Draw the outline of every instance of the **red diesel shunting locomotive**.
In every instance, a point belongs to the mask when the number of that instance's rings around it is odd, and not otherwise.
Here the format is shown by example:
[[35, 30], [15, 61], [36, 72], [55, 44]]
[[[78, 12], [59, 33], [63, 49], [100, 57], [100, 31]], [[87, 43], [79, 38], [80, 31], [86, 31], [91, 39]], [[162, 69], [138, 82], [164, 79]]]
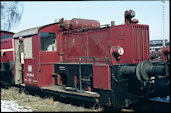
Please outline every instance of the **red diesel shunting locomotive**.
[[15, 33], [5, 31], [1, 31], [0, 35], [1, 41], [1, 62], [5, 63], [6, 62], [9, 60], [9, 61], [14, 62], [14, 58], [15, 60], [14, 55], [14, 44], [13, 40], [14, 42], [13, 35]]
[[14, 33], [6, 31], [0, 31], [1, 51], [0, 49], [1, 53], [1, 74], [3, 75], [7, 75], [5, 76], [1, 76], [1, 81], [6, 82], [11, 84], [15, 82], [13, 81], [14, 79], [13, 70], [15, 61], [14, 50], [14, 42], [13, 35]]
[[21, 85], [25, 85], [26, 87], [39, 88], [43, 91], [57, 95], [58, 95], [90, 101], [97, 102], [104, 105], [112, 106], [118, 108], [122, 108], [126, 107], [142, 98], [149, 98], [157, 96], [167, 96], [169, 93], [169, 85], [168, 62], [150, 62], [149, 31], [149, 26], [147, 25], [138, 24], [138, 19], [131, 20], [135, 15], [134, 11], [130, 10], [125, 12], [125, 24], [115, 26], [113, 20], [111, 26], [107, 25], [102, 27], [98, 21], [94, 20], [81, 19], [65, 20], [63, 18], [59, 21], [55, 23], [26, 30], [14, 34], [15, 60], [14, 76], [15, 84]]

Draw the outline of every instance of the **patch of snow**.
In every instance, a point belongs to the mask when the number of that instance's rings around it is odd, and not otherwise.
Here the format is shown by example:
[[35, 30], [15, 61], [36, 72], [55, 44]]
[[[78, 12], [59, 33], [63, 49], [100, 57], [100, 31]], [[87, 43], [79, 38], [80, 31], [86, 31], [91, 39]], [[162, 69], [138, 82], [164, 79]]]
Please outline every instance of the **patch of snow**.
[[19, 104], [14, 101], [5, 100], [1, 100], [1, 112], [32, 112], [32, 110], [30, 109], [26, 109], [22, 106], [18, 105]]
[[163, 102], [168, 103], [170, 103], [170, 96], [168, 96], [165, 98], [157, 97], [149, 99], [151, 100]]

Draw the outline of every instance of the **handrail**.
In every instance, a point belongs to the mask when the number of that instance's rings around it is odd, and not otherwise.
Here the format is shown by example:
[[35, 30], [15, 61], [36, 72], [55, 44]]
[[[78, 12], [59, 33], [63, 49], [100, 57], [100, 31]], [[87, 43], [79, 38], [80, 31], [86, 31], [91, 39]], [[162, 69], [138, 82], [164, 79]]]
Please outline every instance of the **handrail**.
[[[106, 25], [101, 25], [97, 27], [89, 27], [81, 28], [70, 30], [63, 31], [64, 34], [74, 33], [83, 31], [88, 30], [93, 30], [91, 29], [95, 30], [102, 29], [100, 28], [110, 27], [110, 24], [104, 24]], [[67, 24], [66, 23], [66, 25], [67, 25]]]

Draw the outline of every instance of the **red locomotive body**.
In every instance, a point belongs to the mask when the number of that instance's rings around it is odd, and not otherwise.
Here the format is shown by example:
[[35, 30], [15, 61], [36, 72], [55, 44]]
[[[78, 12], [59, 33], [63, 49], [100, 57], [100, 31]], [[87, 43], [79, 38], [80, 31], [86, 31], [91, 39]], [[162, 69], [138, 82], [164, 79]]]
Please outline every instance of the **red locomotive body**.
[[0, 35], [1, 47], [1, 81], [6, 82], [9, 84], [12, 84], [13, 82], [13, 69], [15, 60], [14, 51], [14, 42], [13, 35], [14, 33], [6, 31], [1, 31]]
[[[99, 22], [94, 20], [77, 19], [69, 20], [65, 20], [62, 18], [59, 22], [22, 31], [14, 34], [15, 60], [15, 84], [21, 85], [25, 85], [28, 87], [38, 87], [43, 91], [55, 94], [78, 99], [96, 102], [106, 105], [118, 108], [122, 108], [126, 107], [142, 98], [167, 95], [169, 90], [167, 82], [163, 82], [161, 86], [159, 85], [163, 79], [168, 82], [169, 78], [168, 69], [168, 62], [160, 63], [150, 62], [149, 31], [149, 26], [145, 25], [137, 24], [138, 20], [131, 20], [136, 15], [132, 10], [125, 12], [125, 24], [115, 26], [114, 24], [101, 27]], [[156, 91], [163, 88], [168, 90], [158, 92]], [[157, 77], [159, 76], [163, 76], [163, 78]]]
[[[149, 33], [148, 29], [149, 29], [147, 25], [127, 24], [123, 25], [113, 26], [107, 28], [92, 30], [90, 30], [86, 32], [79, 32], [70, 34], [66, 32], [62, 39], [63, 41], [63, 45], [65, 45], [63, 48], [64, 54], [63, 58], [65, 62], [74, 62], [74, 61], [78, 62], [79, 58], [82, 56], [91, 56], [95, 57], [97, 63], [98, 62], [110, 64], [114, 64], [112, 65], [123, 63], [138, 63], [145, 60], [150, 60], [149, 45]], [[114, 58], [112, 56], [113, 53], [110, 53], [114, 50], [111, 50], [118, 47], [119, 46], [124, 49], [123, 50], [123, 54], [125, 54], [120, 56], [114, 55], [119, 58], [116, 60], [118, 58]]]
[[10, 62], [14, 62], [14, 57], [15, 59], [14, 54], [14, 43], [13, 34], [15, 33], [5, 31], [1, 31], [1, 35], [0, 33], [1, 37], [0, 35], [1, 41], [1, 62], [5, 63], [6, 62], [9, 60]]

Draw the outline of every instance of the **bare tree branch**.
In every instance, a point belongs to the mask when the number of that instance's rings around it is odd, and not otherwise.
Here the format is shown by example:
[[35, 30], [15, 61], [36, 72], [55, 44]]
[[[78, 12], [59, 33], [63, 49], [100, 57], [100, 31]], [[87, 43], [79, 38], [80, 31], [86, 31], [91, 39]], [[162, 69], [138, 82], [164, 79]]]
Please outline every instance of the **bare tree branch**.
[[23, 12], [24, 8], [22, 4], [17, 1], [7, 2], [3, 1], [5, 2], [1, 2], [1, 6], [0, 4], [1, 8], [1, 30], [9, 30], [13, 27], [14, 27], [18, 24], [21, 19]]

